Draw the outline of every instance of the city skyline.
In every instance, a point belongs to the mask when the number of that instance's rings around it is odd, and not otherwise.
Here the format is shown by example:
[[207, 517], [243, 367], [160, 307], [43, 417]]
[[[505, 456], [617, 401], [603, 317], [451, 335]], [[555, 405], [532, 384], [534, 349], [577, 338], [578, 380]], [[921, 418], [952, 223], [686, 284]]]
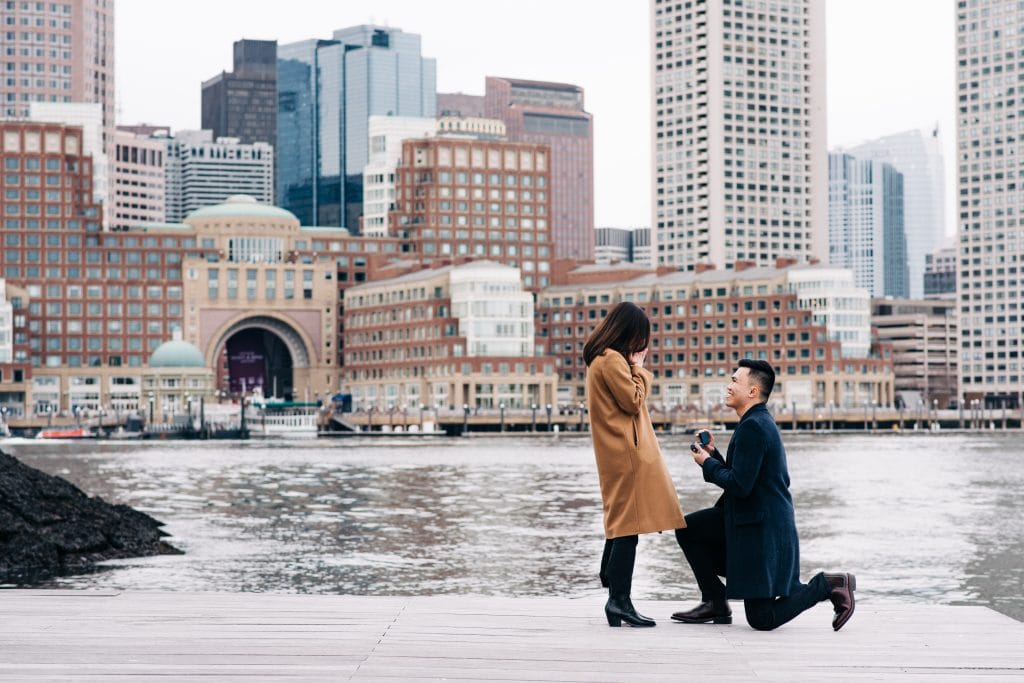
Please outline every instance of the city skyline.
[[[255, 2], [241, 15], [225, 6], [184, 0], [162, 19], [159, 33], [145, 28], [150, 19], [145, 2], [123, 0], [117, 4], [115, 33], [119, 124], [152, 123], [192, 129], [199, 127], [201, 82], [232, 68], [232, 43], [240, 38], [275, 39], [281, 43], [315, 37], [329, 37], [333, 29], [372, 22], [421, 34], [424, 54], [437, 58], [437, 91], [483, 95], [485, 76], [501, 76], [573, 83], [585, 89], [586, 109], [594, 115], [595, 221], [597, 226], [647, 226], [650, 214], [650, 75], [649, 6], [641, 2], [629, 11], [594, 11], [594, 5], [573, 0], [557, 3], [524, 2], [520, 11], [503, 19], [503, 32], [474, 31], [492, 19], [487, 6], [456, 1], [452, 12], [439, 15], [428, 6], [396, 0], [350, 11], [311, 0], [297, 0], [288, 14], [275, 11], [272, 2]], [[826, 4], [829, 149], [912, 128], [930, 129], [938, 123], [949, 160], [955, 143], [953, 66], [955, 62], [953, 7], [940, 11], [934, 2], [904, 0], [895, 2], [831, 0]], [[576, 26], [585, 6], [589, 39], [567, 42], [565, 26]], [[954, 229], [952, 172], [947, 161], [947, 234]], [[190, 35], [188, 55], [182, 54], [180, 36]], [[909, 27], [913, 27], [914, 43], [905, 40]]]

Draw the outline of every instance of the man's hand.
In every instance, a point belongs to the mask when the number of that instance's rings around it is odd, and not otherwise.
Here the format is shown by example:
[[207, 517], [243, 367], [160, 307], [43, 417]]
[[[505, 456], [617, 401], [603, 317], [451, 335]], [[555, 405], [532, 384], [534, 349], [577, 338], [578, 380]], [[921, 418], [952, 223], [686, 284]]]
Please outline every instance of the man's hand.
[[691, 449], [692, 455], [694, 460], [698, 465], [702, 466], [705, 460], [711, 457], [710, 453], [698, 444], [692, 444]]

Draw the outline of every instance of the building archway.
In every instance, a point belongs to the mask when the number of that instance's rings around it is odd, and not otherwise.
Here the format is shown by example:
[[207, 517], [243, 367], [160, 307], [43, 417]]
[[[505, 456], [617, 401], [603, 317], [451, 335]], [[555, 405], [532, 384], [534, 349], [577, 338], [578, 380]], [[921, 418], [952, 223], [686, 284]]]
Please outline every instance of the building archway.
[[294, 327], [281, 320], [265, 316], [254, 316], [239, 320], [229, 326], [219, 335], [214, 351], [218, 387], [228, 395], [235, 396], [259, 391], [266, 397], [294, 400], [297, 393], [303, 390], [299, 383], [309, 376], [310, 357], [306, 341]]

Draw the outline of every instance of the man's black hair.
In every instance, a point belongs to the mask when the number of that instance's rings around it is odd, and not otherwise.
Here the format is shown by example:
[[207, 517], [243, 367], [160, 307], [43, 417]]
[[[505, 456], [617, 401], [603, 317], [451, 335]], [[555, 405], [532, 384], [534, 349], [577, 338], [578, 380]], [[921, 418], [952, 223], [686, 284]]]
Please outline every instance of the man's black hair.
[[761, 391], [762, 402], [767, 402], [775, 383], [775, 372], [772, 366], [767, 362], [763, 360], [757, 360], [744, 358], [738, 361], [738, 366], [748, 368], [751, 380], [760, 387]]

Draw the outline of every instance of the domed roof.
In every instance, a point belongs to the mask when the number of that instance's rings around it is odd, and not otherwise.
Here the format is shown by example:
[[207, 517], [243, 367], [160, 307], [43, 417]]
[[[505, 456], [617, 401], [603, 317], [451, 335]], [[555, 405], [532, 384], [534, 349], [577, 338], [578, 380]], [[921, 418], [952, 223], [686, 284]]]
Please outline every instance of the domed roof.
[[202, 368], [206, 366], [205, 360], [197, 347], [188, 342], [180, 340], [172, 340], [164, 343], [157, 348], [150, 357], [149, 366], [153, 368], [192, 368]]
[[242, 217], [280, 219], [298, 221], [297, 217], [289, 211], [275, 206], [258, 203], [253, 197], [246, 195], [235, 195], [229, 197], [219, 204], [198, 209], [187, 216], [185, 222], [199, 218], [205, 219], [229, 217]]

